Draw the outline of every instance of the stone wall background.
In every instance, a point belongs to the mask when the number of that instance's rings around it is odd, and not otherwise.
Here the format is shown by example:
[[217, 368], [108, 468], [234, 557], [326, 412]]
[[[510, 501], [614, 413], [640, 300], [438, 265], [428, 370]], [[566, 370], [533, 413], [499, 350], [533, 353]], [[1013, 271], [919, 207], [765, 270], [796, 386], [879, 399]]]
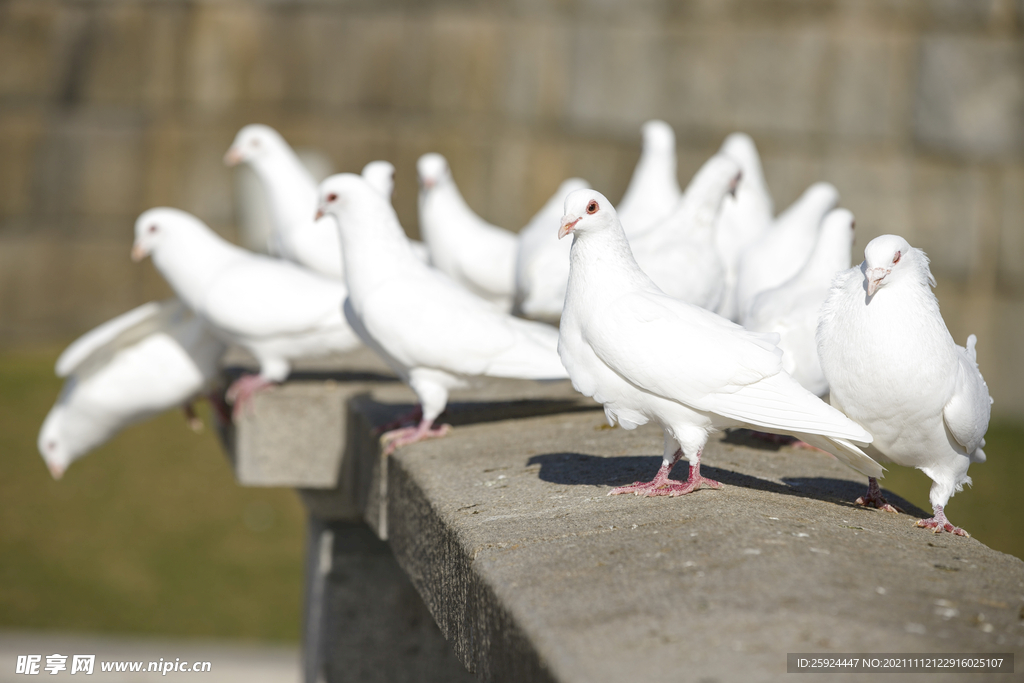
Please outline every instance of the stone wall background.
[[370, 159], [387, 158], [397, 165], [395, 204], [406, 230], [417, 234], [415, 159], [427, 150], [443, 152], [469, 203], [485, 218], [513, 230], [522, 226], [565, 176], [580, 175], [614, 199], [621, 195], [639, 153], [639, 125], [652, 116], [668, 120], [677, 130], [682, 184], [734, 129], [751, 133], [761, 150], [778, 211], [815, 180], [831, 180], [857, 218], [857, 252], [875, 235], [896, 231], [931, 255], [945, 317], [958, 343], [977, 332], [981, 362], [1000, 413], [1024, 416], [1024, 228], [1024, 0], [494, 0], [338, 0], [11, 0], [0, 4], [0, 344], [62, 343], [119, 312], [169, 291], [150, 265], [129, 262], [134, 218], [149, 206], [172, 205], [195, 213], [231, 239], [240, 240], [235, 197], [245, 184], [220, 162], [237, 129], [250, 121], [272, 124], [297, 147], [323, 152], [336, 170], [358, 171]]

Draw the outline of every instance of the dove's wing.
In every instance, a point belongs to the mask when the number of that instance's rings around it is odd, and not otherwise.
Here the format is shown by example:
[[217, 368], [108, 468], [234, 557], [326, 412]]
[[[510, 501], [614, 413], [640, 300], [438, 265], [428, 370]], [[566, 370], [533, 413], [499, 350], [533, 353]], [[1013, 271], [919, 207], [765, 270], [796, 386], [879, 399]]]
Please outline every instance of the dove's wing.
[[976, 335], [970, 335], [966, 348], [956, 346], [958, 365], [954, 394], [943, 410], [943, 418], [949, 431], [969, 455], [984, 446], [984, 437], [990, 420], [991, 402], [987, 386], [976, 364]]
[[712, 412], [737, 421], [774, 430], [818, 433], [828, 436], [871, 442], [867, 432], [807, 391], [782, 370], [781, 351], [776, 347], [777, 336], [752, 333], [714, 314], [655, 293], [641, 292], [621, 296], [602, 311], [609, 324], [599, 326], [609, 338], [589, 334], [585, 337], [599, 357], [619, 374], [645, 390], [703, 411]]
[[[393, 359], [407, 367], [432, 367], [463, 375], [484, 375], [538, 379], [564, 377], [565, 373], [556, 353], [557, 331], [546, 326], [517, 319], [497, 312], [489, 305], [438, 274], [424, 270], [400, 281], [386, 281], [367, 296], [361, 306], [362, 322], [366, 330]], [[403, 302], [396, 309], [395, 302]]]
[[203, 301], [203, 314], [221, 328], [230, 333], [251, 337], [263, 337], [304, 333], [342, 320], [341, 306], [348, 290], [341, 282], [316, 275], [288, 263], [260, 257], [236, 261], [212, 284]]
[[100, 325], [79, 338], [65, 349], [58, 359], [54, 370], [58, 377], [67, 377], [73, 373], [87, 372], [90, 367], [103, 363], [120, 349], [135, 343], [165, 325], [167, 321], [184, 313], [184, 306], [177, 298], [158, 302], [149, 302]]

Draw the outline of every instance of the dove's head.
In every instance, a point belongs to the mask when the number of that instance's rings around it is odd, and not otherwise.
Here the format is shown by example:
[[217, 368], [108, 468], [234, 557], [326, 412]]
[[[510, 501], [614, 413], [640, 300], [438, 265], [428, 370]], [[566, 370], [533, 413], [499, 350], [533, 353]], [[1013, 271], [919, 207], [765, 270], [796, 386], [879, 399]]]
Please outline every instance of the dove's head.
[[371, 186], [383, 196], [390, 200], [393, 192], [395, 168], [389, 161], [378, 160], [369, 162], [363, 169], [361, 175]]
[[447, 161], [442, 155], [435, 153], [429, 153], [421, 156], [417, 163], [417, 167], [418, 177], [420, 185], [423, 190], [429, 190], [450, 177], [450, 170]]
[[674, 152], [676, 140], [673, 128], [666, 122], [659, 120], [650, 120], [642, 125], [643, 150], [646, 152]]
[[579, 235], [599, 232], [615, 228], [618, 223], [618, 217], [615, 209], [605, 196], [593, 189], [581, 189], [571, 193], [565, 198], [564, 213], [558, 233], [559, 240], [570, 234]]
[[865, 248], [865, 260], [861, 267], [865, 277], [865, 285], [868, 297], [872, 297], [878, 289], [902, 278], [909, 271], [908, 262], [914, 258], [912, 252], [916, 252], [903, 237], [895, 235], [882, 235], [870, 241]]
[[271, 127], [260, 124], [251, 124], [241, 128], [224, 157], [224, 163], [228, 166], [233, 166], [245, 162], [253, 162], [271, 153], [285, 143], [280, 134]]
[[326, 215], [332, 216], [341, 224], [344, 215], [367, 204], [369, 199], [375, 197], [379, 203], [380, 195], [363, 177], [350, 173], [343, 173], [330, 176], [320, 183], [318, 190], [318, 206], [316, 219]]
[[51, 474], [55, 480], [59, 480], [75, 457], [69, 450], [62, 431], [64, 412], [64, 406], [58, 403], [47, 416], [41, 428], [37, 442], [38, 448]]
[[148, 210], [139, 216], [135, 224], [135, 239], [131, 254], [132, 260], [138, 262], [151, 255], [176, 234], [195, 229], [208, 229], [201, 221], [188, 213], [177, 209], [161, 207]]

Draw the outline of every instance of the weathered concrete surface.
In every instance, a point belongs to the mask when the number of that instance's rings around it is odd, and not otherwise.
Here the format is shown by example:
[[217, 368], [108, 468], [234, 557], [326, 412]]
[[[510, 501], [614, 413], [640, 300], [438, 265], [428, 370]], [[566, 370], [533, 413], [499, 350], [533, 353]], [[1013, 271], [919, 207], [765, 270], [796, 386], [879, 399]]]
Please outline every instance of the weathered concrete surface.
[[[661, 431], [647, 427], [633, 432], [605, 429], [601, 413], [577, 413], [459, 426], [450, 436], [400, 449], [387, 464], [387, 533], [393, 550], [461, 660], [482, 680], [586, 682], [640, 680], [768, 681], [786, 677], [786, 652], [977, 652], [1024, 652], [1024, 562], [969, 539], [934, 534], [914, 527], [915, 516], [860, 509], [849, 502], [863, 491], [863, 481], [826, 454], [785, 448], [774, 452], [713, 439], [706, 450], [703, 473], [724, 483], [723, 490], [703, 490], [681, 498], [607, 497], [610, 487], [652, 477], [660, 461]], [[928, 680], [1011, 680], [1013, 676], [952, 674]], [[369, 423], [385, 418], [380, 408], [366, 403], [353, 407]], [[894, 496], [890, 499], [913, 512], [912, 506]], [[362, 433], [369, 452], [376, 441]]]

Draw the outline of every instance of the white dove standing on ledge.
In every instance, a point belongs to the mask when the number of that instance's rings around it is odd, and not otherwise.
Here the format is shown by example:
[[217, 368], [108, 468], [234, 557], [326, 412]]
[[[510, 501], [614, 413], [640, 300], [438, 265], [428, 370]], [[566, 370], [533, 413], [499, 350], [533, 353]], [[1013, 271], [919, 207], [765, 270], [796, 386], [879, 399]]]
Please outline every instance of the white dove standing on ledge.
[[817, 243], [808, 262], [796, 276], [779, 287], [761, 293], [754, 300], [745, 327], [753, 332], [776, 333], [780, 336], [779, 347], [784, 351], [783, 368], [805, 388], [816, 395], [823, 396], [828, 393], [828, 384], [819, 361], [815, 335], [822, 306], [829, 294], [834, 276], [851, 267], [851, 252], [854, 240], [854, 216], [846, 209], [835, 209], [827, 215], [820, 229]]
[[516, 293], [514, 311], [530, 318], [556, 324], [561, 316], [569, 270], [569, 244], [558, 239], [555, 228], [562, 214], [565, 197], [573, 191], [590, 187], [587, 182], [577, 177], [563, 181], [555, 193], [518, 235], [518, 246], [516, 262]]
[[197, 419], [191, 409], [191, 401], [216, 383], [225, 345], [210, 334], [205, 324], [176, 299], [159, 302], [150, 302], [108, 321], [79, 338], [62, 353], [56, 364], [56, 375], [67, 379], [59, 397], [44, 421], [38, 437], [38, 447], [54, 478], [59, 479], [71, 463], [106, 442], [127, 426], [142, 421], [171, 408], [184, 406], [194, 429]]
[[454, 181], [447, 160], [441, 154], [429, 153], [418, 158], [417, 167], [420, 185], [419, 202], [420, 230], [429, 250], [432, 265], [475, 294], [495, 304], [500, 310], [507, 311], [511, 309], [515, 292], [515, 265], [518, 245], [515, 233], [489, 223], [476, 214], [466, 203]]
[[[875, 438], [870, 450], [900, 465], [916, 467], [933, 479], [930, 498], [935, 517], [918, 521], [917, 526], [968, 535], [950, 523], [943, 512], [950, 497], [972, 481], [967, 473], [970, 463], [985, 461], [984, 436], [990, 420], [991, 398], [976, 362], [976, 336], [969, 335], [966, 349], [955, 344], [941, 316], [926, 255], [897, 235], [882, 235], [867, 244], [864, 263], [838, 274], [822, 311], [817, 333], [818, 354], [830, 387], [832, 404], [865, 426]], [[869, 491], [857, 503], [893, 510], [882, 497], [876, 481], [869, 479]]]
[[657, 221], [671, 213], [678, 205], [682, 197], [677, 175], [677, 159], [674, 129], [664, 121], [651, 120], [642, 125], [642, 148], [641, 155], [618, 207], [618, 213], [629, 241], [649, 230], [656, 228]]
[[709, 310], [714, 310], [723, 296], [725, 271], [715, 243], [716, 220], [722, 208], [723, 200], [737, 189], [740, 179], [740, 167], [735, 161], [724, 155], [718, 154], [709, 159], [698, 171], [689, 184], [678, 206], [667, 216], [658, 221], [659, 225], [630, 241], [631, 251], [640, 267], [662, 291], [673, 297]]
[[801, 197], [776, 218], [773, 224], [760, 239], [748, 247], [740, 257], [736, 288], [736, 304], [740, 323], [745, 324], [755, 297], [762, 292], [777, 287], [795, 276], [808, 260], [816, 242], [819, 228], [824, 218], [837, 204], [839, 195], [835, 187], [829, 183], [819, 182], [808, 188]]
[[320, 186], [320, 211], [337, 221], [343, 247], [347, 283], [351, 292], [344, 311], [367, 345], [374, 349], [416, 394], [422, 405], [422, 418], [417, 426], [390, 431], [383, 437], [388, 453], [401, 446], [448, 433], [448, 425], [432, 426], [447, 404], [449, 390], [479, 376], [530, 379], [559, 379], [567, 377], [556, 352], [558, 334], [554, 327], [506, 315], [414, 257], [391, 205], [369, 187], [361, 177], [342, 173], [325, 180]]
[[[869, 443], [871, 434], [800, 386], [783, 370], [775, 336], [752, 333], [713, 313], [666, 296], [637, 266], [613, 207], [602, 194], [592, 190], [580, 190], [567, 197], [559, 236], [573, 235], [569, 285], [560, 329], [559, 353], [576, 390], [602, 403], [610, 423], [616, 421], [627, 430], [654, 420], [663, 427], [665, 443], [663, 464], [652, 481], [616, 488], [610, 494], [632, 493], [647, 496], [687, 494], [704, 486], [717, 488], [721, 485], [700, 475], [700, 455], [711, 433], [729, 427], [744, 427], [794, 436], [831, 453], [858, 472], [879, 477], [883, 469], [851, 442]], [[671, 469], [682, 456], [691, 463], [686, 482], [668, 479]]]
[[234, 402], [235, 416], [256, 391], [287, 378], [292, 360], [348, 351], [360, 346], [359, 339], [343, 317], [342, 306], [348, 292], [343, 282], [317, 274], [291, 263], [253, 253], [227, 242], [197, 218], [185, 212], [169, 208], [156, 208], [144, 212], [136, 221], [132, 258], [138, 261], [150, 254], [155, 265], [181, 300], [209, 325], [214, 334], [226, 342], [246, 348], [260, 363], [260, 375], [245, 375], [232, 384], [227, 393], [228, 400]]
[[715, 230], [716, 245], [723, 262], [725, 277], [723, 296], [717, 310], [719, 314], [735, 322], [739, 321], [735, 292], [740, 257], [745, 249], [762, 237], [772, 224], [774, 212], [773, 201], [766, 184], [758, 151], [751, 137], [742, 133], [734, 133], [726, 138], [719, 152], [737, 161], [742, 171], [742, 179], [734, 195], [725, 199]]

